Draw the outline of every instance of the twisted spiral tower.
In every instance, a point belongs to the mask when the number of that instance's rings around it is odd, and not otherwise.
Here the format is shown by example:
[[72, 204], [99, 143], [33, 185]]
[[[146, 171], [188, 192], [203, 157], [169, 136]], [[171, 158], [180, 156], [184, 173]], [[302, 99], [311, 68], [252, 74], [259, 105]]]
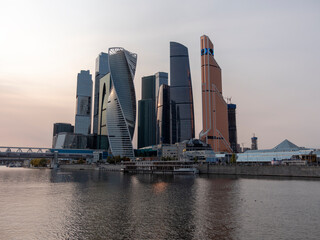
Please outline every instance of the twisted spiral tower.
[[114, 156], [120, 155], [118, 156], [134, 157], [134, 152], [132, 142], [135, 127], [136, 111], [136, 99], [134, 86], [133, 82], [135, 74], [137, 59], [137, 54], [132, 53], [122, 48], [117, 47], [108, 49], [109, 61], [109, 66], [110, 74], [109, 79], [109, 84], [107, 84], [106, 95], [107, 99], [106, 108], [106, 125], [110, 150]]

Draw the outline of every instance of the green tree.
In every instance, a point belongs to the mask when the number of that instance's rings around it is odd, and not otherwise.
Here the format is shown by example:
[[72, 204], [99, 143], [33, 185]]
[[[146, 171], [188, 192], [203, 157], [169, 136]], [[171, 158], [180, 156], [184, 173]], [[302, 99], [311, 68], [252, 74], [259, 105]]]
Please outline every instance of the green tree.
[[35, 167], [47, 167], [47, 165], [49, 161], [47, 159], [43, 158], [39, 159], [32, 159], [30, 162], [31, 165]]
[[230, 159], [230, 163], [233, 164], [237, 163], [236, 162], [236, 155], [237, 154], [233, 153]]

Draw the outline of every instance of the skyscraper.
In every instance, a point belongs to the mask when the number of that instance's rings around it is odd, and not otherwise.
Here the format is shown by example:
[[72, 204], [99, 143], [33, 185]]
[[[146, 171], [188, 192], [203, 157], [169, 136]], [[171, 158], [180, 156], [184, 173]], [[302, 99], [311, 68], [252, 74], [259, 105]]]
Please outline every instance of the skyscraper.
[[215, 152], [232, 152], [229, 142], [227, 104], [224, 99], [222, 93], [221, 69], [219, 66], [214, 57], [214, 51], [213, 44], [207, 36], [203, 35], [200, 40], [201, 42], [201, 78], [202, 84], [203, 128], [200, 134], [200, 139], [209, 144]]
[[228, 122], [229, 136], [229, 140], [230, 146], [233, 152], [236, 153], [238, 152], [237, 145], [238, 145], [237, 140], [237, 135], [236, 118], [236, 104], [228, 104]]
[[98, 121], [99, 101], [100, 83], [100, 79], [106, 75], [109, 71], [108, 54], [103, 52], [102, 51], [96, 59], [95, 72], [95, 82], [94, 97], [94, 101], [93, 120], [93, 133], [96, 134], [98, 133]]
[[100, 112], [100, 133], [107, 134], [109, 146], [109, 149], [114, 156], [121, 155], [119, 156], [134, 157], [134, 153], [132, 144], [132, 140], [134, 132], [136, 115], [136, 102], [135, 91], [133, 82], [136, 68], [137, 55], [122, 48], [110, 48], [108, 52], [109, 60], [109, 68], [110, 74], [108, 74], [100, 84], [102, 91], [100, 99], [100, 111], [98, 109], [98, 117]]
[[179, 43], [174, 42], [170, 42], [170, 87], [171, 109], [171, 132], [172, 144], [193, 138], [194, 138], [195, 134], [194, 112], [191, 76], [189, 62], [188, 49], [183, 45]]
[[148, 146], [155, 145], [156, 141], [156, 128], [155, 116], [154, 101], [151, 99], [143, 99], [138, 101], [138, 148], [142, 148]]
[[141, 98], [138, 102], [138, 149], [146, 146], [156, 145], [156, 123], [157, 117], [156, 119], [157, 107], [157, 100], [159, 88], [162, 84], [168, 84], [168, 74], [163, 72], [159, 72], [154, 75], [142, 77]]
[[75, 133], [83, 134], [85, 135], [90, 134], [91, 130], [91, 122], [92, 88], [92, 76], [89, 71], [90, 70], [86, 71], [80, 70], [82, 71], [78, 74], [77, 81], [76, 104], [75, 128]]
[[141, 100], [138, 101], [138, 149], [146, 146], [154, 145], [156, 142], [156, 111], [155, 107], [156, 99], [156, 80], [155, 75], [148, 76], [142, 77], [141, 83]]
[[108, 74], [103, 77], [99, 80], [100, 86], [99, 92], [98, 113], [98, 127], [97, 146], [95, 146], [99, 149], [104, 149], [108, 150], [109, 148], [108, 132], [107, 127], [107, 106], [110, 92], [111, 84], [111, 76], [109, 72]]
[[156, 143], [159, 144], [170, 144], [171, 139], [170, 134], [171, 134], [170, 129], [171, 129], [170, 124], [170, 117], [171, 113], [170, 106], [170, 88], [167, 84], [162, 84], [159, 89], [159, 91], [157, 103], [157, 124], [156, 128], [157, 130], [157, 134], [156, 132], [157, 139]]

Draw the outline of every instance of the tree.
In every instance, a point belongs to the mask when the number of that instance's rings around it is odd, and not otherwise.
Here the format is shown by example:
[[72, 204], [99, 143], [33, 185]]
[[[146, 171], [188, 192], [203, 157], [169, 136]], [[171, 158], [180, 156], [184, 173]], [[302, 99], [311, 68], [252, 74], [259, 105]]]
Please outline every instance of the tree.
[[35, 167], [47, 167], [48, 161], [47, 159], [43, 158], [39, 159], [32, 159], [30, 162], [31, 165]]
[[233, 153], [230, 160], [230, 163], [234, 164], [235, 162], [236, 164], [236, 155], [237, 154]]

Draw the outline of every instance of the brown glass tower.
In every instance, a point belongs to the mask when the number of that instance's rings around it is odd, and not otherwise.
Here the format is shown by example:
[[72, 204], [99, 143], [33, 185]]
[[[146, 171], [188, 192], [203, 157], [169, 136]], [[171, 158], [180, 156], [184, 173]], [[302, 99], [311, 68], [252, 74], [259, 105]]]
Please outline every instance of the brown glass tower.
[[221, 69], [214, 58], [214, 50], [213, 45], [209, 38], [205, 34], [201, 38], [201, 69], [202, 91], [202, 100], [203, 122], [203, 129], [200, 134], [200, 139], [209, 144], [215, 152], [232, 152], [229, 142], [228, 123], [228, 107], [223, 97], [222, 92]]

